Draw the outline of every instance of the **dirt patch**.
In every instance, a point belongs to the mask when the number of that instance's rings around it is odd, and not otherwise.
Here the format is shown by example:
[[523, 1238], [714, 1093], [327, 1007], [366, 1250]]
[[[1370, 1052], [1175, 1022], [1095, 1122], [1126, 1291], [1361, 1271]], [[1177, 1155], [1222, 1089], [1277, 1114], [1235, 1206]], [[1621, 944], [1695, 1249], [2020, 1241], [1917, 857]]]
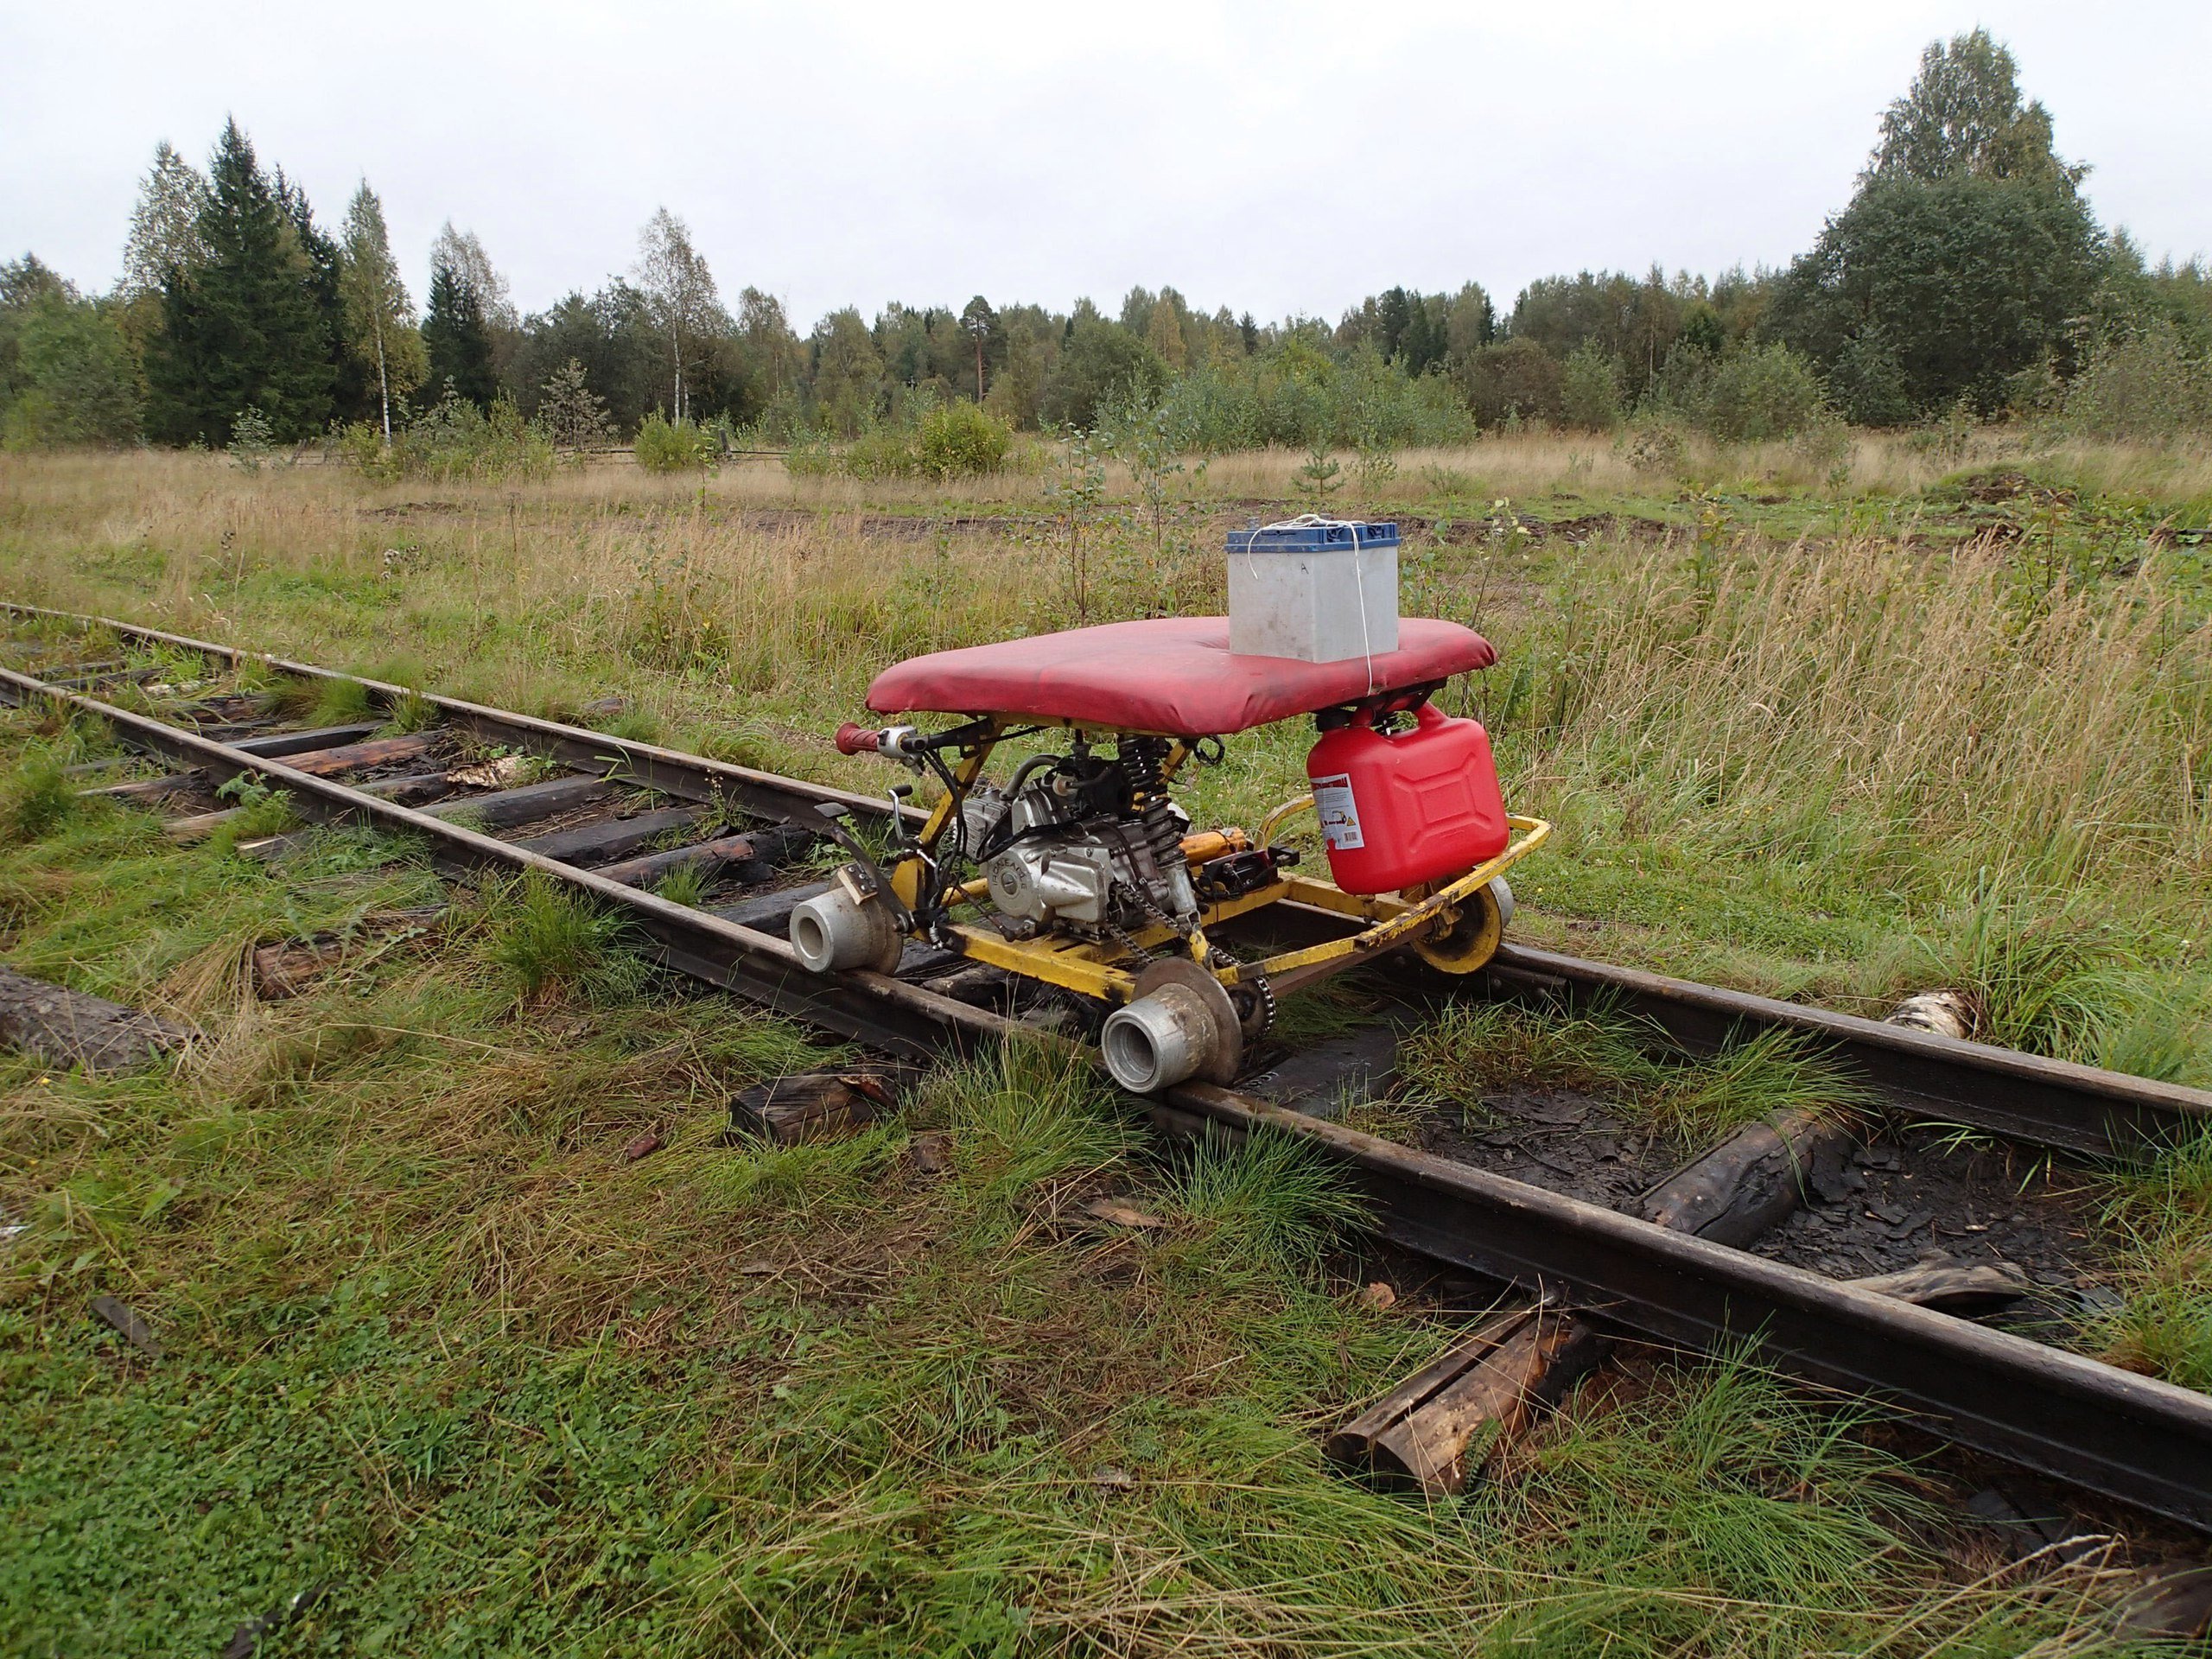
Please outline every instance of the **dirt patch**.
[[2056, 489], [2038, 484], [2026, 474], [2016, 469], [1995, 469], [1956, 479], [1949, 487], [1961, 502], [1993, 505], [2024, 500], [2035, 505], [2070, 504], [2076, 499], [2076, 493], [2069, 489]]
[[[1854, 1279], [1897, 1272], [1937, 1256], [1967, 1265], [2006, 1262], [2020, 1268], [2038, 1289], [2001, 1322], [2044, 1340], [2067, 1340], [2118, 1305], [2108, 1240], [2099, 1221], [2094, 1192], [2078, 1173], [2016, 1147], [1957, 1145], [1936, 1131], [1903, 1130], [1860, 1149], [1836, 1176], [1823, 1178], [1816, 1201], [1748, 1247], [1752, 1253], [1835, 1279]], [[1450, 1109], [1424, 1116], [1410, 1138], [1423, 1150], [1608, 1209], [1635, 1214], [1643, 1194], [1688, 1161], [1695, 1150], [1635, 1125], [1600, 1097], [1567, 1088], [1525, 1085], [1490, 1093], [1464, 1114]]]
[[2120, 1304], [2112, 1277], [2110, 1243], [2099, 1219], [2094, 1192], [2078, 1173], [2015, 1147], [1956, 1145], [1936, 1131], [1905, 1130], [1864, 1147], [1821, 1194], [1821, 1203], [1796, 1213], [1752, 1248], [1758, 1254], [1832, 1277], [1854, 1278], [1899, 1271], [1936, 1255], [1968, 1264], [2009, 1262], [2023, 1269], [2039, 1291], [2004, 1322], [2048, 1340], [2062, 1337]]
[[1688, 1160], [1688, 1150], [1630, 1123], [1597, 1096], [1567, 1087], [1529, 1086], [1500, 1090], [1461, 1112], [1449, 1109], [1429, 1116], [1421, 1126], [1417, 1143], [1422, 1150], [1611, 1209], [1630, 1211], [1641, 1194]]

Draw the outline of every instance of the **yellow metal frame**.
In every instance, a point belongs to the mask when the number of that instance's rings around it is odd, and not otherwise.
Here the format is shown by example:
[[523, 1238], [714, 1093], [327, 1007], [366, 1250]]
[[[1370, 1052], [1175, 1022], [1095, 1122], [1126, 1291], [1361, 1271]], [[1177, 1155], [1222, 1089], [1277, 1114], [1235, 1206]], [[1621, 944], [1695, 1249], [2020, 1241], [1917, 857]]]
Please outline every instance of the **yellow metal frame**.
[[[1352, 895], [1324, 880], [1288, 875], [1254, 892], [1205, 909], [1186, 942], [1192, 958], [1227, 988], [1262, 976], [1281, 989], [1318, 978], [1404, 943], [1449, 931], [1460, 919], [1462, 904], [1548, 839], [1553, 826], [1542, 820], [1508, 815], [1514, 837], [1500, 854], [1414, 900], [1393, 894]], [[955, 921], [947, 943], [971, 959], [1096, 999], [1121, 1005], [1134, 996], [1136, 975], [1113, 962], [1117, 945], [1052, 937], [1013, 941], [986, 925]], [[1213, 967], [1205, 929], [1285, 899], [1370, 924], [1356, 934], [1249, 963]], [[932, 855], [958, 805], [976, 779], [1004, 730], [1064, 724], [1100, 740], [1117, 739], [1121, 732], [1068, 722], [995, 718], [991, 734], [963, 757], [953, 775], [960, 791], [937, 802], [918, 838], [920, 855]], [[891, 872], [893, 891], [910, 910], [918, 898], [924, 868], [921, 857], [910, 853]], [[1313, 804], [1309, 795], [1287, 804], [1263, 820], [1256, 844], [1264, 845], [1281, 822]], [[1190, 760], [1195, 746], [1179, 738], [1161, 766], [1169, 777]], [[1147, 950], [1176, 938], [1171, 930], [1157, 925], [1128, 936]], [[976, 905], [984, 901], [987, 884], [979, 879], [963, 885], [953, 903]]]

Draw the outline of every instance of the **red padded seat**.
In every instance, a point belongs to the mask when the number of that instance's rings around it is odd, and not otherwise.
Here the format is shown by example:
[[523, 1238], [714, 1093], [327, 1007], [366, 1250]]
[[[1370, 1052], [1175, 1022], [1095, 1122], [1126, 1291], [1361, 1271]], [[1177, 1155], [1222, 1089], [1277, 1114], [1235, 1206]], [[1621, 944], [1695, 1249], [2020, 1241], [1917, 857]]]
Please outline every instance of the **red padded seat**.
[[1461, 625], [1432, 619], [1401, 618], [1397, 650], [1365, 658], [1317, 664], [1290, 658], [1230, 653], [1227, 617], [1198, 617], [1126, 621], [935, 653], [902, 662], [878, 676], [868, 692], [867, 706], [880, 715], [925, 711], [976, 715], [995, 714], [1058, 720], [1096, 728], [1184, 737], [1225, 735], [1384, 692], [1432, 683], [1494, 664], [1497, 652], [1485, 639]]

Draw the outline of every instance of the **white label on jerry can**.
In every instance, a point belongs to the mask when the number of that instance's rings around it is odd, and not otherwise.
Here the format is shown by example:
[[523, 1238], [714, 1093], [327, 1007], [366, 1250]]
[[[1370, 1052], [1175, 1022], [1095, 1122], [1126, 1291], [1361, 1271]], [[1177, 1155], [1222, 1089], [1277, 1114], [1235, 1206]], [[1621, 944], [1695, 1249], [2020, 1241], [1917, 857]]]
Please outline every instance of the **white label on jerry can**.
[[1328, 848], [1333, 851], [1360, 849], [1364, 845], [1350, 774], [1338, 774], [1328, 778], [1313, 779], [1313, 793], [1317, 816]]

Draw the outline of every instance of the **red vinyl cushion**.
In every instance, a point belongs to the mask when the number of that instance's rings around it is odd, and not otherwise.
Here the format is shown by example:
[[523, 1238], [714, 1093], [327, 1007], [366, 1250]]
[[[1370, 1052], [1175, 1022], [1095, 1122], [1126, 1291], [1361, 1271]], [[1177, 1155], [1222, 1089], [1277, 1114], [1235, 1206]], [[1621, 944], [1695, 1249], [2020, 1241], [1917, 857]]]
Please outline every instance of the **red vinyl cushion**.
[[867, 706], [880, 715], [917, 711], [1050, 718], [1109, 729], [1186, 737], [1224, 735], [1360, 699], [1370, 693], [1407, 689], [1492, 664], [1497, 652], [1485, 639], [1461, 625], [1433, 619], [1401, 618], [1398, 648], [1372, 658], [1357, 658], [1325, 664], [1230, 652], [1227, 617], [1149, 619], [1104, 625], [931, 654], [903, 662], [879, 674], [868, 692]]

